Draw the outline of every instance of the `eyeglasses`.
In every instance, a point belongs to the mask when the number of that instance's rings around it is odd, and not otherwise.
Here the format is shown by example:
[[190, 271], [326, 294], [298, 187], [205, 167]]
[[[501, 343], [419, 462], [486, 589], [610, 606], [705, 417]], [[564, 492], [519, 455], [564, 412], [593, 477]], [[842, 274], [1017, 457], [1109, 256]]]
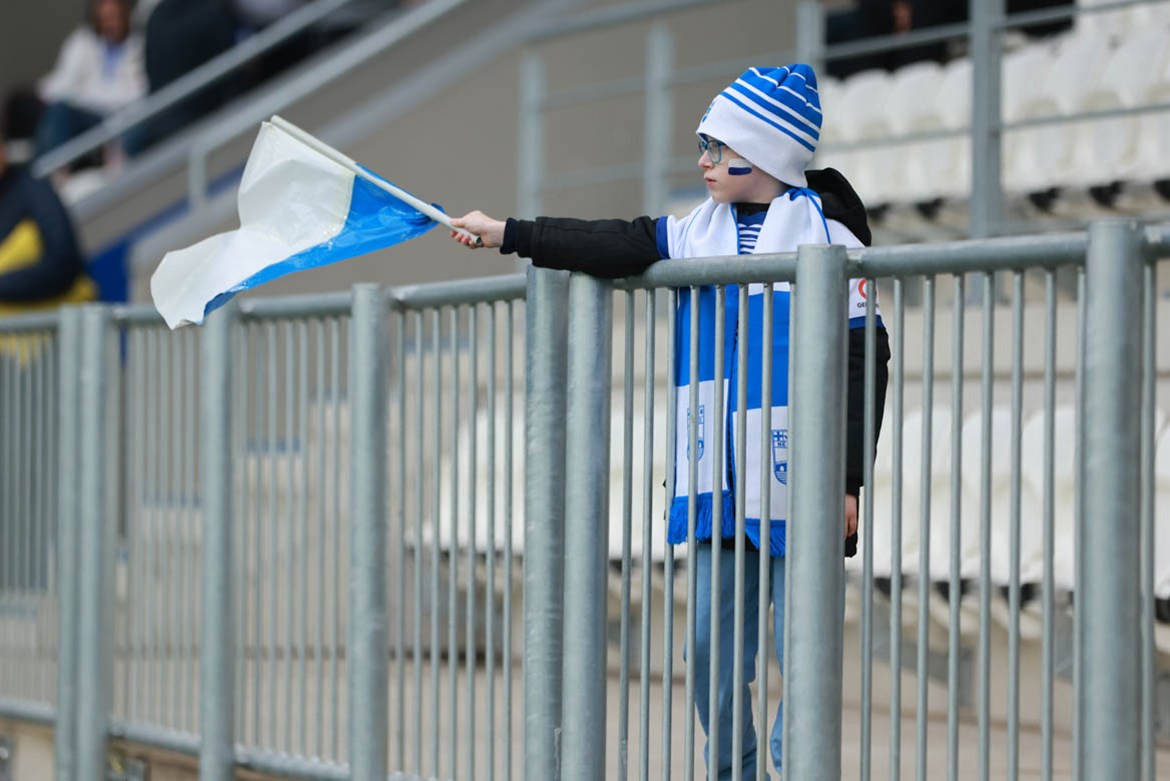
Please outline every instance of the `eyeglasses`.
[[718, 164], [722, 158], [722, 151], [726, 145], [718, 140], [700, 138], [698, 144], [701, 154], [706, 153], [712, 164]]

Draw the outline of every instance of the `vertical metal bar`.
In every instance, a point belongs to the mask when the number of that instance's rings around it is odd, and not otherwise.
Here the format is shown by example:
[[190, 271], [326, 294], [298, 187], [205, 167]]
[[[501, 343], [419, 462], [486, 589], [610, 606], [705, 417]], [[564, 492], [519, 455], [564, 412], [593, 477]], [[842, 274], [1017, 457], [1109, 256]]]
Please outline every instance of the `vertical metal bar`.
[[[396, 666], [395, 740], [395, 766], [401, 770], [406, 770], [405, 739], [405, 672], [404, 668], [406, 597], [406, 564], [405, 560], [407, 513], [407, 483], [406, 468], [407, 438], [406, 434], [407, 420], [406, 411], [407, 401], [406, 378], [406, 316], [404, 311], [398, 309], [394, 315], [397, 357], [396, 386], [392, 394], [396, 399], [398, 410], [396, 456], [397, 476], [395, 487], [397, 494], [397, 518], [398, 532], [393, 566], [397, 574], [396, 622], [394, 655]], [[421, 475], [422, 463], [420, 459], [415, 464], [416, 472]], [[421, 542], [421, 537], [415, 537], [415, 553]], [[417, 604], [421, 592], [416, 588], [415, 598]], [[416, 650], [414, 661], [417, 670], [418, 655]], [[415, 495], [422, 497], [420, 491]]]
[[450, 547], [447, 558], [448, 564], [447, 650], [448, 700], [450, 719], [447, 740], [448, 768], [452, 778], [457, 776], [459, 710], [458, 705], [458, 571], [459, 548], [458, 531], [460, 481], [459, 476], [460, 449], [459, 444], [460, 363], [459, 352], [459, 306], [451, 306], [450, 311], [450, 380], [451, 398], [450, 471]]
[[970, 233], [973, 238], [983, 238], [993, 235], [1002, 215], [1001, 138], [1001, 51], [999, 27], [1004, 15], [1005, 0], [969, 0], [970, 30], [970, 48], [973, 66], [971, 149], [972, 157], [972, 195], [970, 205]]
[[1155, 265], [1148, 263], [1143, 267], [1143, 398], [1141, 432], [1141, 465], [1142, 483], [1141, 506], [1141, 536], [1142, 554], [1140, 587], [1142, 595], [1142, 626], [1141, 669], [1143, 695], [1141, 717], [1142, 780], [1153, 781], [1156, 777], [1156, 741], [1154, 725], [1154, 712], [1157, 675], [1154, 630], [1154, 579], [1155, 557], [1154, 495], [1155, 477], [1154, 445], [1155, 427], [1157, 354], [1156, 349], [1157, 302]]
[[95, 779], [103, 776], [105, 772], [107, 728], [111, 687], [111, 637], [104, 629], [112, 612], [110, 565], [112, 548], [111, 531], [106, 514], [104, 468], [105, 422], [107, 377], [105, 342], [109, 319], [109, 311], [99, 306], [85, 306], [81, 314], [82, 332], [81, 337], [79, 415], [80, 428], [78, 462], [80, 483], [77, 506], [80, 544], [78, 585], [77, 698], [75, 778]]
[[797, 62], [807, 63], [819, 72], [823, 64], [825, 41], [825, 14], [818, 0], [800, 0], [796, 6], [796, 52]]
[[1043, 589], [1042, 686], [1042, 780], [1049, 781], [1053, 778], [1053, 709], [1055, 658], [1054, 627], [1055, 596], [1054, 563], [1055, 556], [1054, 467], [1056, 332], [1056, 294], [1055, 271], [1050, 269], [1045, 273], [1045, 357], [1043, 403], [1044, 427], [1042, 478], [1044, 579]]
[[[722, 496], [724, 444], [728, 436], [724, 428], [725, 416], [724, 382], [726, 311], [726, 287], [717, 284], [714, 288], [715, 311], [713, 340], [714, 344], [714, 376], [711, 416], [711, 474], [712, 484], [710, 558], [708, 655], [709, 659], [709, 683], [707, 692], [697, 692], [696, 696], [708, 696], [707, 751], [708, 781], [718, 781], [720, 766], [719, 694], [721, 674], [722, 597], [721, 579], [723, 512]], [[699, 296], [693, 299], [693, 313], [699, 313]], [[693, 536], [688, 538], [690, 547], [697, 547], [698, 543]], [[691, 378], [692, 387], [697, 387], [697, 375]], [[702, 424], [691, 426], [698, 432]], [[694, 457], [696, 464], [702, 457]], [[698, 335], [693, 332], [692, 340]]]
[[76, 777], [76, 756], [78, 696], [79, 623], [78, 619], [80, 543], [80, 487], [77, 477], [80, 473], [81, 369], [83, 336], [81, 310], [73, 306], [60, 309], [58, 338], [59, 346], [58, 438], [57, 527], [58, 655], [56, 717], [54, 735], [54, 765], [56, 781], [73, 781]]
[[543, 103], [547, 91], [544, 66], [541, 55], [534, 52], [528, 52], [523, 55], [520, 65], [519, 129], [517, 184], [517, 216], [528, 219], [534, 219], [541, 209], [542, 173], [545, 169], [544, 126]]
[[659, 214], [663, 212], [671, 154], [673, 99], [670, 80], [673, 68], [673, 39], [668, 24], [659, 21], [652, 24], [646, 35], [644, 130], [643, 139], [643, 212], [647, 214]]
[[309, 538], [308, 497], [310, 448], [308, 425], [309, 388], [308, 375], [308, 334], [306, 320], [296, 321], [296, 339], [299, 349], [297, 386], [299, 391], [298, 426], [301, 459], [300, 464], [300, 474], [297, 485], [300, 566], [297, 581], [299, 606], [298, 657], [299, 697], [299, 739], [295, 751], [302, 754], [308, 754], [307, 731], [307, 721], [309, 716], [307, 684], [308, 602], [307, 582], [311, 569], [309, 561]]
[[181, 689], [178, 674], [177, 651], [181, 636], [180, 623], [182, 596], [180, 592], [182, 563], [175, 560], [182, 553], [179, 543], [181, 531], [181, 478], [185, 446], [174, 447], [174, 443], [182, 443], [183, 431], [182, 427], [185, 402], [181, 373], [184, 339], [181, 334], [170, 334], [167, 338], [167, 359], [163, 371], [170, 384], [167, 391], [168, 409], [166, 460], [166, 505], [162, 520], [166, 540], [167, 562], [163, 583], [167, 593], [167, 610], [163, 620], [165, 633], [163, 659], [167, 671], [164, 688], [169, 700], [160, 713], [160, 722], [174, 728], [178, 723], [181, 710]]
[[203, 332], [201, 377], [202, 433], [203, 534], [200, 716], [202, 740], [200, 746], [200, 781], [227, 781], [233, 777], [235, 732], [234, 633], [232, 610], [233, 581], [232, 506], [232, 330], [235, 308], [230, 304], [209, 316]]
[[628, 778], [629, 725], [629, 651], [631, 576], [633, 466], [633, 419], [634, 327], [635, 307], [634, 290], [625, 292], [624, 372], [623, 377], [622, 546], [619, 649], [619, 714], [618, 737], [618, 778], [624, 781]]
[[[861, 534], [863, 542], [861, 635], [862, 677], [861, 691], [860, 770], [860, 781], [870, 781], [872, 760], [873, 620], [874, 462], [876, 447], [876, 382], [877, 350], [875, 301], [877, 297], [876, 279], [871, 278], [860, 281], [866, 286], [865, 315], [864, 425], [863, 481], [865, 489], [861, 511]], [[766, 622], [761, 623], [761, 633], [766, 627]]]
[[[733, 650], [732, 654], [733, 674], [732, 773], [734, 781], [743, 781], [742, 756], [743, 731], [744, 645], [745, 605], [745, 562], [747, 471], [747, 388], [748, 364], [749, 286], [741, 283], [738, 287], [739, 301], [737, 331], [737, 371], [735, 437], [736, 493], [735, 520], [733, 610]], [[770, 510], [769, 505], [760, 503], [760, 528], [770, 524]], [[769, 352], [771, 345], [770, 332], [761, 335], [761, 352]], [[760, 410], [771, 410], [771, 398], [762, 397]], [[762, 593], [759, 597], [761, 602], [770, 601]], [[766, 733], [766, 721], [761, 726], [761, 732]], [[767, 658], [771, 654], [759, 653], [760, 658]], [[762, 756], [760, 764], [767, 764], [767, 758]], [[764, 649], [770, 645], [765, 640]]]
[[277, 325], [270, 320], [266, 325], [266, 341], [268, 364], [267, 398], [268, 420], [268, 441], [266, 451], [268, 470], [268, 523], [269, 541], [268, 550], [264, 560], [267, 564], [269, 593], [267, 608], [264, 612], [267, 621], [268, 637], [266, 652], [268, 686], [267, 747], [271, 748], [276, 745], [278, 720], [277, 695], [279, 688], [277, 678], [277, 627], [279, 615], [279, 595], [277, 558], [279, 554], [279, 500], [277, 399], [278, 395], [277, 365], [278, 339]]
[[497, 478], [496, 461], [496, 392], [497, 376], [496, 353], [497, 330], [496, 319], [496, 305], [490, 302], [487, 306], [488, 349], [486, 430], [487, 442], [487, 495], [485, 503], [487, 519], [486, 584], [484, 600], [486, 691], [487, 739], [486, 763], [488, 780], [495, 779], [495, 649], [495, 577], [496, 555], [496, 497], [495, 482]]
[[[769, 621], [769, 610], [771, 590], [771, 518], [766, 523], [762, 515], [759, 533], [759, 555], [757, 637], [764, 650], [757, 653], [757, 678], [758, 706], [756, 720], [759, 734], [769, 734], [767, 728], [769, 714], [768, 675], [772, 655], [769, 649], [774, 645], [767, 640], [773, 636]], [[761, 340], [763, 351], [761, 363], [761, 410], [767, 410], [765, 422], [761, 427], [761, 453], [771, 453], [773, 427], [775, 423], [772, 418], [774, 355], [771, 338], [774, 328], [775, 289], [773, 283], [766, 283], [763, 289]], [[760, 459], [760, 507], [770, 515], [773, 461], [766, 457]], [[763, 781], [767, 778], [768, 752], [757, 758], [756, 781]], [[737, 742], [733, 744], [733, 755], [742, 755], [742, 727], [734, 727]]]
[[792, 466], [792, 515], [787, 542], [792, 557], [786, 564], [803, 593], [789, 601], [791, 647], [784, 651], [790, 674], [784, 679], [791, 723], [785, 773], [793, 781], [840, 777], [841, 752], [842, 662], [842, 629], [843, 567], [841, 555], [841, 522], [844, 512], [845, 421], [841, 413], [846, 405], [847, 324], [840, 314], [848, 304], [844, 247], [803, 245], [798, 249], [796, 303], [798, 323], [794, 343], [794, 431], [795, 462]]
[[917, 661], [916, 744], [917, 753], [916, 772], [917, 781], [925, 781], [927, 772], [927, 746], [929, 629], [930, 625], [929, 608], [931, 580], [930, 573], [930, 549], [932, 454], [934, 403], [934, 367], [935, 277], [927, 276], [923, 281], [923, 367], [922, 371], [923, 421], [921, 436], [920, 511], [918, 593]]
[[[187, 542], [192, 539], [193, 526], [200, 520], [196, 512], [197, 470], [195, 448], [203, 438], [198, 423], [198, 400], [194, 392], [201, 342], [195, 330], [188, 332], [191, 344], [186, 354], [185, 384], [191, 389], [187, 396], [187, 431], [190, 438], [188, 446], [189, 454], [186, 460], [187, 471], [184, 480], [184, 504], [186, 509], [184, 525], [187, 531], [183, 536], [185, 552], [183, 556], [184, 594], [184, 629], [181, 676], [184, 683], [184, 723], [178, 727], [194, 730], [198, 720], [198, 667], [194, 665], [195, 654], [199, 653], [196, 643], [194, 591], [198, 582], [192, 557], [195, 549]], [[228, 603], [229, 622], [235, 625], [231, 614], [234, 609], [234, 592], [229, 592]], [[235, 383], [235, 365], [230, 354], [228, 358], [232, 373], [230, 383]], [[235, 452], [233, 436], [226, 445], [229, 456]], [[234, 558], [227, 558], [223, 565], [229, 568], [234, 566]], [[234, 385], [230, 384], [229, 399], [235, 401]], [[235, 709], [234, 685], [233, 697], [228, 706]], [[234, 534], [235, 525], [234, 521], [227, 534]], [[229, 482], [228, 497], [232, 501], [232, 490]], [[228, 663], [234, 666], [236, 658]], [[190, 695], [193, 687], [196, 694]]]
[[[424, 331], [424, 319], [421, 311], [415, 311], [415, 330], [414, 350], [415, 354], [415, 434], [415, 526], [413, 555], [414, 561], [414, 634], [413, 638], [414, 684], [413, 691], [416, 702], [422, 705], [422, 622], [424, 534], [423, 527], [425, 482], [424, 433], [425, 411], [424, 374], [425, 366], [423, 341]], [[422, 746], [422, 729], [417, 723], [414, 728], [414, 762], [415, 772], [423, 774]]]
[[965, 276], [958, 274], [953, 277], [952, 315], [951, 438], [950, 529], [948, 598], [949, 602], [947, 697], [947, 736], [948, 781], [958, 781], [959, 763], [959, 734], [960, 684], [959, 677], [961, 576], [960, 568], [962, 545], [962, 454], [961, 441], [963, 406], [963, 391], [965, 302]]
[[252, 386], [249, 368], [252, 364], [251, 330], [246, 324], [235, 328], [236, 350], [233, 364], [234, 384], [234, 452], [245, 461], [238, 470], [240, 482], [236, 489], [236, 503], [232, 508], [238, 508], [238, 568], [235, 575], [238, 579], [239, 592], [234, 598], [236, 607], [238, 652], [237, 663], [238, 672], [236, 701], [237, 709], [236, 718], [237, 740], [242, 743], [246, 742], [247, 695], [246, 684], [250, 667], [250, 636], [254, 622], [249, 619], [249, 593], [252, 580], [247, 572], [250, 558], [250, 538], [255, 524], [249, 513], [250, 505], [249, 497], [256, 492], [251, 480], [250, 456], [253, 433], [253, 417], [250, 410], [249, 398]]
[[503, 677], [504, 699], [503, 733], [504, 756], [503, 781], [511, 781], [513, 748], [512, 734], [512, 675], [513, 665], [512, 637], [513, 567], [513, 470], [514, 348], [514, 329], [513, 306], [510, 300], [506, 305], [505, 326], [505, 386], [504, 390], [505, 406], [504, 429], [506, 433], [504, 444], [504, 489], [503, 502], [505, 547], [504, 552], [504, 579], [506, 590], [503, 606], [503, 636], [502, 640], [504, 665]]
[[[662, 678], [663, 703], [662, 732], [662, 781], [670, 781], [671, 777], [674, 627], [674, 546], [670, 543], [668, 524], [663, 524], [663, 533], [665, 554], [664, 569], [663, 663]], [[665, 507], [670, 508], [677, 479], [676, 446], [678, 436], [677, 425], [677, 393], [674, 387], [677, 380], [678, 335], [679, 289], [670, 289], [667, 323], [667, 358], [666, 362], [668, 382], [667, 402], [666, 463], [667, 476], [664, 492]]]
[[385, 349], [386, 314], [379, 286], [366, 284], [354, 286], [349, 355], [351, 522], [349, 585], [349, 617], [347, 636], [348, 728], [351, 778], [363, 781], [384, 781], [387, 771], [388, 703], [386, 693], [389, 674], [387, 654], [386, 509], [387, 439], [385, 397], [387, 379]]
[[561, 778], [567, 781], [600, 781], [605, 778], [606, 668], [606, 589], [608, 537], [610, 394], [612, 347], [612, 289], [606, 281], [575, 272], [569, 281], [566, 473], [574, 478], [565, 482], [565, 547], [574, 554], [564, 558], [564, 591], [563, 692], [564, 712], [574, 716], [563, 721]]
[[[689, 289], [689, 347], [687, 451], [688, 460], [687, 598], [685, 648], [695, 648], [697, 644], [696, 617], [697, 589], [697, 542], [696, 538], [698, 466], [699, 408], [699, 356], [700, 288], [691, 285]], [[688, 662], [685, 673], [684, 781], [692, 781], [694, 776], [695, 665]], [[712, 411], [718, 416], [722, 411]]]
[[332, 319], [330, 325], [331, 384], [334, 399], [332, 427], [333, 435], [331, 448], [333, 459], [332, 481], [333, 489], [332, 525], [333, 579], [332, 589], [333, 603], [331, 634], [331, 677], [332, 681], [331, 756], [336, 759], [340, 759], [340, 726], [342, 719], [339, 704], [341, 686], [339, 680], [339, 655], [342, 649], [340, 618], [342, 610], [342, 589], [340, 581], [342, 541], [341, 534], [342, 521], [341, 504], [341, 376], [340, 372], [341, 356], [341, 333], [344, 320]]
[[524, 780], [533, 781], [555, 778], [559, 772], [562, 701], [562, 665], [565, 526], [565, 484], [566, 364], [568, 281], [566, 273], [533, 267], [528, 270], [526, 306], [526, 354], [525, 477], [523, 605], [524, 643], [523, 683], [524, 701]]
[[432, 356], [434, 393], [435, 397], [432, 441], [432, 504], [431, 567], [431, 598], [432, 612], [430, 628], [431, 688], [432, 701], [431, 718], [432, 765], [434, 777], [440, 777], [439, 736], [440, 704], [440, 663], [442, 652], [440, 637], [440, 544], [442, 467], [441, 457], [442, 409], [441, 389], [443, 385], [442, 380], [441, 341], [442, 321], [440, 308], [435, 308], [432, 313]]
[[298, 452], [298, 444], [295, 438], [295, 424], [294, 411], [298, 403], [295, 381], [294, 333], [291, 321], [284, 321], [279, 329], [283, 335], [285, 407], [284, 438], [284, 453], [287, 481], [284, 491], [285, 509], [280, 523], [285, 541], [283, 557], [279, 548], [273, 552], [274, 561], [281, 559], [280, 566], [285, 576], [285, 584], [283, 589], [284, 615], [284, 636], [282, 654], [283, 666], [283, 710], [284, 735], [283, 748], [287, 753], [292, 751], [292, 725], [294, 720], [292, 667], [295, 637], [294, 628], [294, 598], [296, 582], [294, 574], [299, 569], [298, 565], [294, 529], [294, 493], [296, 489], [295, 462]]
[[1089, 778], [1137, 778], [1140, 772], [1139, 743], [1141, 688], [1140, 665], [1140, 502], [1140, 453], [1138, 419], [1133, 413], [1141, 398], [1141, 335], [1131, 327], [1129, 309], [1141, 296], [1142, 262], [1140, 233], [1132, 222], [1114, 221], [1096, 223], [1090, 228], [1086, 276], [1086, 341], [1084, 349], [1084, 471], [1095, 479], [1083, 488], [1083, 517], [1079, 519], [1077, 539], [1082, 543], [1076, 582], [1077, 603], [1082, 606], [1075, 632], [1080, 664], [1076, 673], [1078, 735], [1093, 737], [1078, 744], [1079, 771]]
[[1011, 407], [1012, 413], [1010, 542], [1009, 608], [1010, 612], [1009, 649], [1007, 777], [1013, 781], [1019, 776], [1019, 700], [1020, 696], [1019, 677], [1020, 653], [1020, 557], [1022, 469], [1021, 439], [1022, 433], [1024, 324], [1023, 309], [1023, 272], [1017, 271], [1013, 275], [1012, 314], [1012, 388]]
[[252, 620], [249, 630], [252, 640], [253, 671], [252, 688], [252, 739], [256, 745], [261, 744], [262, 704], [261, 696], [264, 668], [262, 648], [264, 572], [263, 515], [263, 476], [268, 450], [263, 444], [264, 401], [272, 391], [266, 384], [266, 376], [262, 370], [267, 352], [267, 346], [259, 324], [251, 324], [249, 328], [250, 343], [255, 345], [255, 355], [253, 376], [255, 387], [253, 398], [254, 405], [253, 434], [255, 443], [253, 461], [255, 466], [249, 470], [254, 479], [251, 486], [253, 494], [253, 515], [250, 525], [254, 543], [254, 584]]
[[[650, 718], [650, 668], [652, 601], [651, 583], [652, 551], [654, 452], [655, 329], [655, 290], [646, 290], [645, 295], [644, 402], [642, 545], [642, 580], [640, 648], [640, 730], [639, 781], [649, 781]], [[673, 606], [665, 605], [663, 610], [672, 610]]]
[[315, 704], [316, 756], [324, 756], [324, 724], [326, 720], [324, 702], [325, 640], [324, 636], [326, 589], [325, 581], [327, 540], [326, 535], [328, 513], [326, 507], [326, 476], [329, 453], [325, 414], [326, 402], [336, 405], [336, 394], [326, 394], [325, 369], [326, 348], [324, 322], [318, 319], [314, 324], [316, 337], [316, 377], [317, 425], [320, 453], [316, 477], [317, 481], [318, 511], [316, 522], [317, 532], [316, 614], [315, 619], [317, 629], [315, 650], [316, 666], [316, 700]]
[[991, 472], [993, 377], [995, 304], [993, 295], [994, 275], [988, 272], [983, 275], [983, 327], [981, 401], [981, 467], [980, 570], [980, 620], [978, 644], [979, 687], [978, 714], [979, 777], [981, 781], [990, 779], [990, 684], [991, 662], [990, 656], [991, 546]]
[[889, 778], [900, 779], [901, 749], [902, 690], [901, 685], [902, 653], [902, 530], [903, 458], [904, 360], [904, 321], [905, 317], [904, 282], [903, 278], [895, 278], [893, 288], [894, 315], [892, 357], [893, 362], [892, 425], [892, 462], [893, 468], [892, 499], [890, 618], [889, 622], [891, 686], [889, 717], [890, 721]]
[[[476, 734], [475, 728], [476, 616], [475, 578], [477, 563], [476, 529], [477, 501], [476, 489], [478, 393], [478, 337], [477, 320], [478, 306], [473, 304], [468, 307], [468, 356], [469, 364], [468, 403], [467, 504], [468, 558], [465, 643], [467, 685], [466, 706], [468, 746], [473, 746]], [[466, 764], [466, 778], [470, 781], [475, 779], [475, 749], [468, 749]]]

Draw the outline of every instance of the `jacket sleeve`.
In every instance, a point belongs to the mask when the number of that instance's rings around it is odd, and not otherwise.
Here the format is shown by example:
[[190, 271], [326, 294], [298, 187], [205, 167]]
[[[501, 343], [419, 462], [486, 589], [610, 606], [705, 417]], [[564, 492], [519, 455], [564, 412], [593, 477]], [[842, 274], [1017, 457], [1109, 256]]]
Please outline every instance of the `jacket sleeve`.
[[501, 253], [515, 253], [531, 259], [536, 266], [584, 272], [596, 276], [610, 279], [640, 275], [651, 264], [661, 258], [657, 233], [657, 219], [644, 216], [630, 221], [618, 219], [588, 220], [542, 217], [532, 221], [511, 219], [507, 220]]
[[30, 178], [22, 191], [26, 199], [26, 213], [35, 223], [41, 238], [44, 254], [32, 265], [0, 275], [0, 301], [13, 302], [27, 302], [53, 298], [67, 292], [84, 269], [69, 217], [64, 207], [47, 182]]
[[[857, 328], [849, 330], [847, 412], [846, 493], [857, 497], [864, 482], [865, 440], [865, 329]], [[878, 326], [876, 330], [876, 351], [872, 359], [875, 370], [874, 417], [874, 442], [876, 447], [882, 424], [888, 379], [888, 362], [891, 356], [888, 333], [885, 328]], [[858, 536], [856, 532], [845, 540], [845, 555], [852, 558], [857, 552]]]

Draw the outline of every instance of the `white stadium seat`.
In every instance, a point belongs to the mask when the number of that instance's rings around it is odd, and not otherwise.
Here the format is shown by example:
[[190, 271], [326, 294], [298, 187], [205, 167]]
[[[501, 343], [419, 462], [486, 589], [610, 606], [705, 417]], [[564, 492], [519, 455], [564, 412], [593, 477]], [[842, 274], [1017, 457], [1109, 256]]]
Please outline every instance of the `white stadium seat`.
[[[943, 80], [943, 69], [935, 62], [921, 62], [904, 67], [894, 74], [885, 110], [889, 117], [889, 125], [894, 135], [899, 136], [941, 129], [942, 121], [937, 100]], [[907, 175], [912, 163], [922, 153], [923, 141], [887, 147], [873, 152], [887, 157], [889, 165], [897, 171], [897, 189], [892, 192], [890, 200], [917, 202], [928, 197], [916, 190], [915, 179]]]
[[[907, 156], [904, 181], [908, 193], [914, 200], [929, 200], [937, 198], [960, 198], [969, 195], [971, 177], [969, 136], [963, 136], [913, 144], [912, 150]], [[920, 123], [919, 130], [961, 130], [970, 128], [971, 105], [972, 65], [969, 58], [961, 58], [948, 63], [942, 70], [940, 81], [933, 100], [933, 112]]]
[[[888, 138], [893, 135], [885, 105], [892, 79], [889, 74], [880, 70], [871, 70], [855, 74], [846, 81], [840, 97], [840, 105], [849, 107], [847, 112], [838, 112], [835, 122], [839, 122], [841, 141], [850, 142]], [[870, 206], [876, 206], [886, 202], [898, 192], [894, 179], [898, 172], [883, 149], [862, 151], [851, 155], [846, 173], [864, 203]]]
[[[1014, 63], [1011, 57], [1004, 63], [1005, 79], [1004, 116], [1008, 121], [1068, 114], [1079, 109], [1082, 95], [1093, 88], [1100, 77], [1108, 51], [1106, 43], [1098, 38], [1072, 37], [1063, 41], [1054, 61], [1043, 56], [1048, 50], [1047, 46], [1027, 47]], [[1072, 162], [1072, 135], [1069, 124], [1060, 123], [1012, 131], [1009, 135], [1010, 152], [1005, 159], [1005, 184], [1009, 190], [1028, 193], [1041, 191], [1062, 184], [1065, 173]], [[1034, 85], [1020, 83], [1035, 79]]]

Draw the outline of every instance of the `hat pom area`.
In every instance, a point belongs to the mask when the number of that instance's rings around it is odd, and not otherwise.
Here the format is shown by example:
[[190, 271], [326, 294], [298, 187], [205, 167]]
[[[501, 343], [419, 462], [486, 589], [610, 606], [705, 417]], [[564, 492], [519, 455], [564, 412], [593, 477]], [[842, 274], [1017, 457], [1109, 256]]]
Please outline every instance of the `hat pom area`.
[[805, 172], [815, 153], [822, 123], [822, 115], [815, 72], [808, 64], [794, 64], [780, 67], [751, 67], [714, 98], [695, 131], [701, 136], [712, 137], [726, 144], [752, 163], [787, 185], [807, 187]]

